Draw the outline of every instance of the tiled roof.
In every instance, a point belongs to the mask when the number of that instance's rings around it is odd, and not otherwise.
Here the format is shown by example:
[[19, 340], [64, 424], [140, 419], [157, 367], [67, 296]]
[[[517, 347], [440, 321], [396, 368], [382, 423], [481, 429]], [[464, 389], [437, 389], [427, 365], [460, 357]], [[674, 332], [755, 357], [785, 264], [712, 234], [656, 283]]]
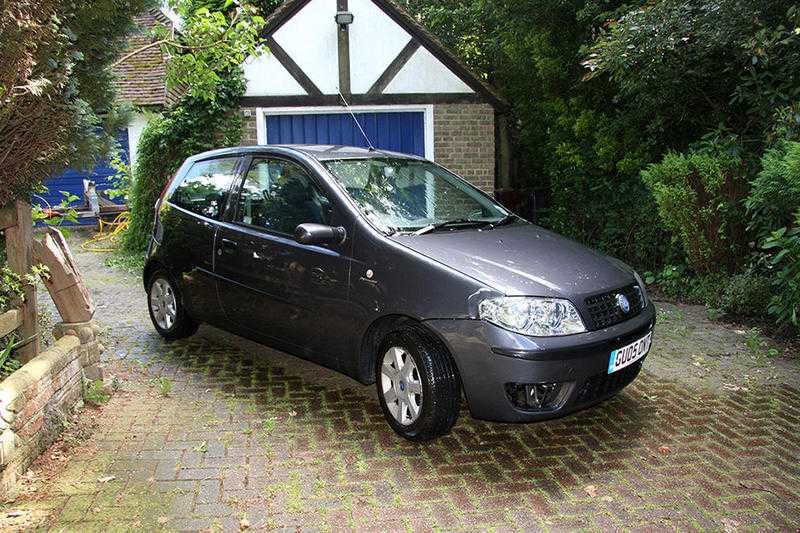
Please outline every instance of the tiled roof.
[[[148, 106], [163, 106], [170, 102], [165, 80], [166, 73], [165, 60], [160, 47], [154, 46], [132, 56], [113, 68], [117, 78], [116, 82], [119, 98], [124, 101], [137, 105]], [[156, 9], [144, 15], [135, 18], [137, 30], [128, 37], [128, 48], [125, 54], [150, 44], [153, 40], [148, 34], [149, 30], [157, 25], [172, 27], [170, 20]]]

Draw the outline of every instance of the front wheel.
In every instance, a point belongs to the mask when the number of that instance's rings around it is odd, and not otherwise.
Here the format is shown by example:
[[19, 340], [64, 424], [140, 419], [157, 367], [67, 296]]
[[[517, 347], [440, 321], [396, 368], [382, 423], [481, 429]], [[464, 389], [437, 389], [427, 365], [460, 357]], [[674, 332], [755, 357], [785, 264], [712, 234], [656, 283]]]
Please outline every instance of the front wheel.
[[449, 432], [458, 417], [460, 406], [460, 383], [454, 363], [444, 346], [418, 327], [407, 327], [388, 333], [380, 345], [376, 367], [377, 391], [384, 414], [390, 426], [400, 435], [409, 440], [420, 442], [434, 439]]
[[148, 288], [148, 308], [151, 319], [158, 333], [167, 340], [174, 340], [190, 336], [196, 332], [198, 325], [187, 315], [176, 286], [164, 272], [157, 272], [151, 278]]

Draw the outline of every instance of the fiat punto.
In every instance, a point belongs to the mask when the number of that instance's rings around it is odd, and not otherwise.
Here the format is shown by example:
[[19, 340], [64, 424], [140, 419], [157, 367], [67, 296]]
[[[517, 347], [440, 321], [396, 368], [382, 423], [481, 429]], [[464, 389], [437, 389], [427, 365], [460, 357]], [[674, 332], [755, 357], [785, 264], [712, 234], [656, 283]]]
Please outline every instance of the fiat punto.
[[464, 400], [475, 418], [508, 422], [528, 422], [560, 416], [589, 406], [616, 394], [637, 376], [651, 344], [656, 314], [639, 276], [627, 265], [521, 219], [453, 173], [426, 159], [379, 150], [337, 146], [260, 146], [216, 150], [188, 158], [159, 198], [144, 275], [149, 311], [157, 333], [170, 340], [192, 335], [200, 323], [207, 323], [342, 372], [364, 384], [374, 384], [387, 422], [399, 435], [414, 441], [428, 440], [449, 432]]

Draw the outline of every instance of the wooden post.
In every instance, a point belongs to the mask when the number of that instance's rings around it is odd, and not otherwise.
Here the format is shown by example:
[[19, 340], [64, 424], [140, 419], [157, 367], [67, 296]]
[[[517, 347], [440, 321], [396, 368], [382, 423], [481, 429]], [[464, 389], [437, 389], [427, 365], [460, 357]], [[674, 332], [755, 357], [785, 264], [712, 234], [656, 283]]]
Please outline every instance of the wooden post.
[[49, 228], [47, 234], [40, 240], [32, 239], [33, 257], [37, 263], [42, 263], [48, 267], [50, 275], [49, 279], [43, 280], [63, 321], [68, 323], [87, 322], [91, 320], [94, 312], [94, 307], [89, 291], [85, 286], [77, 266], [73, 258], [68, 245], [61, 232], [54, 228]]
[[[31, 242], [33, 228], [31, 208], [30, 204], [17, 200], [8, 206], [4, 211], [10, 210], [13, 214], [16, 224], [5, 229], [7, 260], [10, 268], [22, 276], [29, 272], [33, 262]], [[21, 340], [26, 342], [16, 350], [16, 356], [24, 364], [38, 355], [39, 351], [39, 342], [37, 318], [36, 286], [25, 284], [24, 289], [24, 296], [25, 300], [21, 308], [22, 315], [22, 325], [18, 331]]]

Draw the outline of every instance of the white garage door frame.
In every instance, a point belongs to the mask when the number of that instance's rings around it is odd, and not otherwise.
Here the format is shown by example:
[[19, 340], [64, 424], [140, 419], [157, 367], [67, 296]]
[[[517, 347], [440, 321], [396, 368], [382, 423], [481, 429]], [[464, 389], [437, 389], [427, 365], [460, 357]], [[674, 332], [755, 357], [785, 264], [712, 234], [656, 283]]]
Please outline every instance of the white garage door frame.
[[[350, 106], [349, 110], [355, 113], [417, 112], [424, 112], [424, 141], [425, 159], [435, 161], [434, 138], [434, 105], [376, 105], [374, 106]], [[325, 114], [345, 114], [349, 113], [348, 109], [341, 106], [301, 106], [299, 107], [282, 107], [266, 108], [260, 107], [256, 108], [257, 144], [262, 145], [267, 145], [266, 117], [280, 115]]]

